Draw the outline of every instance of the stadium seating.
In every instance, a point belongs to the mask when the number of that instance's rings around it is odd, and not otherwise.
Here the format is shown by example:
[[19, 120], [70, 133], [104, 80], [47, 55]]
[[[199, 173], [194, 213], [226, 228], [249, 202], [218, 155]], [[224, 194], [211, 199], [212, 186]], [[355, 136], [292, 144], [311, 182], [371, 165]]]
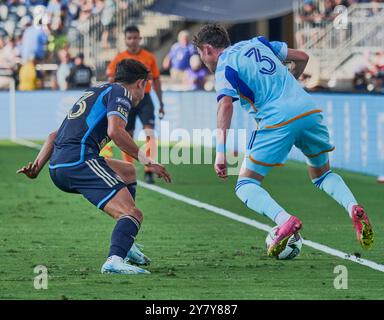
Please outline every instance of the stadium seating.
[[383, 20], [384, 16], [384, 4], [377, 1], [335, 1], [301, 0], [296, 2], [294, 11], [295, 19], [295, 31], [297, 46], [307, 51], [311, 57], [311, 62], [305, 72], [311, 75], [313, 81], [309, 86], [324, 85], [328, 87], [342, 89], [352, 89], [354, 76], [362, 63], [368, 67], [373, 57], [382, 51], [382, 41], [384, 34]]

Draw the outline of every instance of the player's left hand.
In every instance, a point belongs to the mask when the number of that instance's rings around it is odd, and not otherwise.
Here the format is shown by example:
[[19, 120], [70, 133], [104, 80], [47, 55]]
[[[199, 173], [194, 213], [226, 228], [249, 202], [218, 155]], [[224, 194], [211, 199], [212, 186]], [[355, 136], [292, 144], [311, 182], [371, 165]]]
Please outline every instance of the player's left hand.
[[171, 176], [168, 172], [163, 165], [156, 163], [150, 163], [152, 164], [147, 165], [152, 171], [158, 175], [158, 177], [162, 178], [168, 183], [172, 183]]
[[219, 152], [216, 154], [216, 158], [214, 168], [216, 173], [218, 177], [225, 180], [227, 177], [227, 165], [226, 158], [224, 153]]
[[34, 179], [38, 176], [39, 172], [39, 170], [37, 165], [38, 164], [29, 162], [28, 165], [24, 166], [15, 172], [19, 174], [21, 173], [25, 174], [28, 178], [33, 179]]
[[164, 108], [164, 104], [160, 104], [159, 115], [159, 119], [162, 120], [164, 118], [165, 114]]

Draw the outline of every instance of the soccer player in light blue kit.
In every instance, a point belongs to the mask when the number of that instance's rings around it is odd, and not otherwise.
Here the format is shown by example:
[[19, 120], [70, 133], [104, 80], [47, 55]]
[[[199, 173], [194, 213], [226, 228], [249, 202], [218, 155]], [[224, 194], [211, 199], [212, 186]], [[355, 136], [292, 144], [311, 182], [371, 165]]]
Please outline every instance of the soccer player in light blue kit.
[[[300, 149], [306, 157], [310, 177], [315, 186], [324, 191], [345, 208], [353, 222], [358, 240], [363, 248], [368, 249], [373, 245], [373, 231], [365, 210], [358, 203], [350, 190], [339, 175], [331, 171], [328, 155], [335, 147], [330, 144], [328, 131], [323, 122], [322, 110], [318, 108], [309, 94], [305, 92], [296, 79], [302, 74], [308, 61], [308, 56], [305, 52], [288, 48], [284, 42], [270, 42], [261, 36], [231, 45], [227, 31], [221, 25], [209, 24], [202, 27], [194, 38], [194, 42], [203, 61], [210, 70], [215, 73], [218, 106], [217, 119], [218, 133], [216, 151], [215, 171], [219, 177], [225, 179], [227, 175], [225, 148], [227, 131], [230, 127], [234, 101], [240, 100], [241, 108], [255, 120], [255, 128], [248, 143], [245, 157], [235, 190], [238, 197], [249, 208], [268, 217], [278, 225], [274, 240], [268, 248], [268, 256], [277, 256], [285, 247], [290, 236], [298, 232], [302, 226], [301, 220], [284, 210], [261, 185], [264, 178], [274, 166], [283, 166], [289, 152], [294, 145]], [[294, 66], [290, 73], [282, 61], [292, 61]]]

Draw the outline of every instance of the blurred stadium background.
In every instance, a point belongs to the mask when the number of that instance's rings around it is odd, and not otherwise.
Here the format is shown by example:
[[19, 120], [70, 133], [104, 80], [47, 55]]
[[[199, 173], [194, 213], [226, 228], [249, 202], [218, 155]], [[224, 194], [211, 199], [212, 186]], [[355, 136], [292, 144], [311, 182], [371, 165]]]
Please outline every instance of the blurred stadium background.
[[[142, 38], [142, 46], [155, 53], [161, 73], [161, 80], [167, 112], [166, 120], [170, 122], [171, 130], [175, 128], [194, 129], [202, 111], [209, 112], [198, 127], [214, 128], [213, 81], [195, 55], [192, 65], [181, 63], [170, 67], [164, 62], [172, 46], [178, 42], [178, 33], [185, 29], [190, 37], [206, 21], [221, 21], [228, 27], [233, 43], [261, 34], [272, 40], [286, 41], [290, 47], [303, 48], [310, 56], [310, 62], [301, 78], [302, 84], [312, 92], [324, 110], [333, 140], [338, 147], [333, 156], [333, 162], [336, 166], [379, 176], [384, 170], [384, 116], [382, 112], [384, 85], [384, 5], [381, 1], [353, 0], [314, 0], [280, 1], [272, 6], [265, 1], [243, 1], [241, 7], [232, 3], [218, 5], [216, 1], [153, 1], [149, 0], [63, 1], [2, 1], [0, 7], [0, 78], [1, 96], [0, 138], [44, 139], [51, 130], [61, 123], [63, 115], [78, 95], [74, 90], [107, 80], [106, 67], [117, 53], [125, 50], [124, 29], [127, 25], [138, 24]], [[234, 123], [240, 127], [251, 127], [240, 114]], [[180, 50], [179, 60], [188, 61], [193, 52]], [[18, 89], [15, 100], [8, 93], [14, 86]], [[173, 69], [181, 72], [182, 76], [171, 76]], [[294, 150], [291, 158], [300, 159]], [[80, 72], [73, 73], [81, 64]], [[179, 46], [189, 46], [181, 41]], [[14, 100], [17, 108], [13, 109], [12, 104]], [[195, 121], [183, 121], [192, 117]]]
[[[228, 28], [232, 43], [262, 34], [270, 40], [286, 41], [290, 47], [304, 49], [310, 56], [310, 62], [300, 80], [302, 84], [313, 96], [324, 111], [332, 142], [337, 146], [330, 159], [336, 168], [346, 171], [347, 179], [374, 212], [373, 219], [377, 226], [383, 226], [384, 220], [379, 214], [379, 196], [384, 190], [375, 181], [384, 182], [384, 2], [380, 0], [287, 0], [265, 1], [248, 0], [234, 1], [202, 0], [76, 0], [56, 1], [9, 0], [0, 2], [0, 172], [4, 178], [1, 183], [0, 214], [4, 222], [0, 244], [7, 264], [13, 265], [21, 254], [6, 240], [19, 235], [11, 231], [23, 218], [9, 217], [10, 212], [29, 209], [38, 218], [45, 209], [32, 205], [40, 197], [33, 192], [40, 191], [47, 209], [64, 214], [68, 208], [92, 211], [90, 206], [63, 200], [56, 205], [52, 199], [63, 194], [44, 195], [45, 190], [52, 189], [47, 172], [36, 187], [18, 176], [16, 185], [13, 172], [25, 162], [33, 159], [35, 152], [32, 148], [60, 125], [67, 111], [78, 98], [86, 85], [107, 81], [106, 67], [118, 52], [125, 50], [124, 27], [134, 24], [139, 27], [142, 38], [142, 46], [155, 54], [160, 69], [166, 115], [164, 119], [172, 130], [182, 128], [191, 133], [193, 129], [215, 128], [216, 114], [213, 79], [191, 53], [184, 50], [181, 59], [191, 62], [183, 66], [167, 65], [166, 58], [175, 42], [184, 47], [179, 35], [193, 35], [205, 22], [221, 22]], [[232, 194], [232, 186], [218, 186], [210, 166], [189, 166], [186, 174], [183, 166], [170, 166], [176, 182], [171, 190], [238, 212], [245, 211]], [[171, 256], [168, 264], [162, 263], [157, 272], [172, 278], [173, 273], [188, 275], [188, 259], [195, 259], [199, 251], [187, 251], [184, 259], [173, 255], [179, 243], [183, 249], [197, 244], [203, 247], [208, 242], [221, 253], [231, 245], [216, 236], [212, 239], [195, 234], [184, 238], [150, 237], [150, 232], [156, 233], [162, 222], [150, 217], [143, 235], [151, 247], [163, 241], [161, 257]], [[176, 295], [174, 286], [165, 281], [157, 294], [149, 291], [142, 295], [139, 289], [127, 297], [140, 298], [231, 298], [222, 285], [218, 285], [207, 275], [198, 279], [210, 283], [211, 291], [200, 291], [188, 282], [182, 284], [191, 289]], [[384, 298], [383, 293], [377, 283], [377, 271], [370, 271], [367, 282], [355, 282], [366, 287], [364, 292], [352, 291], [346, 295], [330, 290], [315, 290], [322, 282], [322, 271], [315, 278], [319, 283], [302, 288], [291, 297]], [[331, 238], [322, 235], [324, 225], [308, 214], [307, 221], [314, 225], [306, 229], [308, 237], [350, 253], [359, 249], [348, 243], [354, 241], [349, 220], [343, 219]], [[251, 289], [235, 293], [244, 298], [284, 298], [292, 292], [273, 289], [291, 276], [288, 265], [281, 267], [263, 257], [261, 261], [265, 268], [283, 268], [267, 293], [258, 295]], [[289, 156], [292, 160], [285, 171], [277, 171], [266, 183], [274, 187], [281, 179], [287, 183], [305, 171], [301, 155], [294, 149]], [[23, 292], [26, 280], [15, 275], [9, 283], [6, 274], [2, 274], [4, 288], [1, 297], [15, 298], [36, 296]], [[88, 294], [78, 282], [74, 285], [79, 291], [75, 295], [61, 283], [54, 294], [43, 297], [113, 298], [113, 292]], [[293, 193], [306, 194], [311, 187], [294, 186], [289, 192], [278, 186], [277, 193], [290, 210], [298, 207]], [[319, 213], [326, 210], [327, 222], [331, 225], [332, 209], [341, 211], [321, 198], [315, 202], [298, 201], [301, 205]], [[66, 270], [68, 277], [87, 276], [95, 270], [76, 268], [71, 274], [69, 263], [60, 262], [66, 267], [52, 267], [59, 281]], [[224, 275], [231, 268], [226, 259], [244, 259], [251, 266], [256, 257], [249, 249], [233, 257], [217, 256], [211, 259], [224, 259]], [[337, 262], [337, 258], [318, 256], [312, 250], [302, 256], [303, 261], [318, 261], [325, 268]], [[251, 129], [253, 124], [242, 113], [235, 111], [233, 127]], [[139, 200], [148, 212], [158, 207], [149, 191], [145, 190]], [[29, 248], [26, 234], [20, 237], [24, 250], [31, 250], [30, 264], [36, 263], [45, 253]], [[158, 208], [171, 214], [179, 207], [193, 215], [193, 210], [177, 204], [164, 203]], [[162, 122], [157, 118], [155, 126], [160, 142], [170, 135], [161, 128]], [[379, 262], [384, 260], [378, 246], [367, 257]], [[34, 232], [36, 224], [27, 220], [19, 232]], [[344, 229], [349, 232], [348, 242], [337, 238], [335, 232]], [[209, 195], [217, 191], [229, 197], [224, 200], [212, 200]], [[308, 265], [298, 263], [296, 272], [308, 273]], [[240, 278], [245, 289], [250, 283], [245, 272]], [[195, 220], [183, 215], [188, 222], [187, 235]], [[63, 241], [57, 250], [65, 252], [68, 242]], [[351, 270], [359, 275], [363, 271], [350, 263]], [[95, 221], [88, 226], [104, 233]], [[252, 239], [254, 230], [240, 229]], [[42, 241], [40, 245], [55, 256], [55, 248], [46, 248]], [[258, 231], [258, 245], [262, 244], [264, 235]], [[255, 219], [265, 220], [248, 212], [243, 214]], [[236, 147], [240, 152], [244, 150], [245, 140]], [[211, 147], [211, 141], [204, 141], [203, 147]], [[324, 277], [329, 280], [333, 276], [330, 270]], [[170, 139], [179, 142], [181, 137], [176, 135]], [[257, 254], [264, 255], [262, 248], [256, 248]], [[143, 288], [150, 285], [150, 280], [144, 280]], [[218, 223], [210, 217], [207, 225]], [[156, 107], [158, 103], [156, 95], [152, 94]], [[224, 230], [233, 230], [224, 223]], [[239, 244], [247, 239], [236, 238]], [[22, 193], [25, 200], [14, 195]], [[159, 252], [149, 250], [155, 257]], [[46, 239], [43, 233], [36, 238]], [[184, 224], [172, 226], [182, 229]], [[103, 220], [103, 226], [111, 226]], [[238, 260], [236, 269], [242, 265]], [[177, 69], [177, 78], [172, 69]]]

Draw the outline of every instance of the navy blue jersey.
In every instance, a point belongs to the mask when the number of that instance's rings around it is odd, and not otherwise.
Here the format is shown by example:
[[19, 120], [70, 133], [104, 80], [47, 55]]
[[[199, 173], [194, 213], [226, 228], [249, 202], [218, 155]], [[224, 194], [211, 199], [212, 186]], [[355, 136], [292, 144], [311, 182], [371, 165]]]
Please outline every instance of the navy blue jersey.
[[118, 116], [127, 122], [128, 115], [132, 104], [130, 92], [120, 84], [114, 83], [91, 88], [85, 91], [83, 95], [73, 106], [58, 131], [57, 136], [54, 142], [54, 150], [50, 160], [50, 168], [68, 167], [78, 165], [91, 157], [98, 156], [99, 152], [110, 139], [107, 134], [108, 122], [108, 117], [112, 115]]

